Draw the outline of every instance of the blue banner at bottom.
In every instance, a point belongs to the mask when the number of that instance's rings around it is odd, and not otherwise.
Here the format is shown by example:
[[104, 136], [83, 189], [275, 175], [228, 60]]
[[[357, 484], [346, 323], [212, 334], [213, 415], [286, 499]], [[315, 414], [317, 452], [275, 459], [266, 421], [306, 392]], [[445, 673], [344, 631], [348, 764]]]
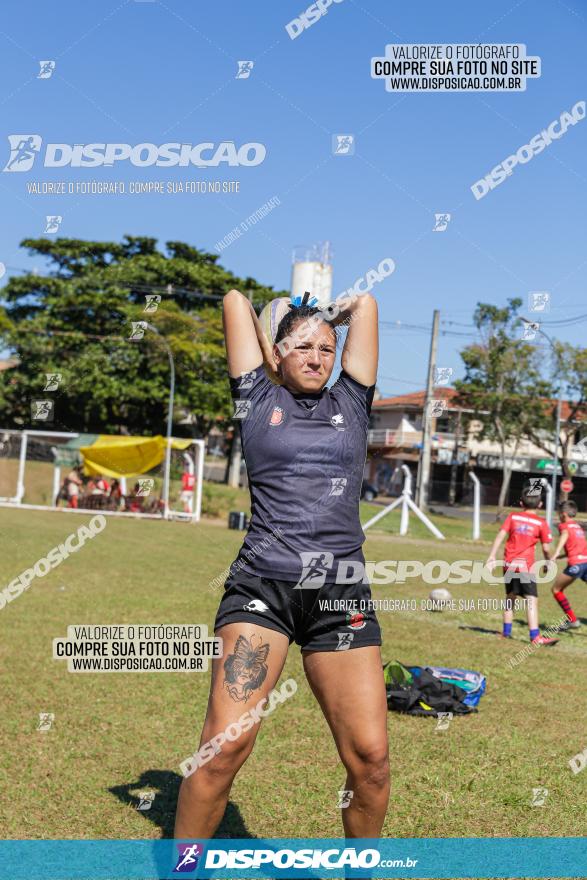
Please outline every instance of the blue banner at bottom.
[[587, 838], [535, 838], [422, 838], [374, 839], [228, 839], [188, 841], [164, 840], [0, 841], [0, 879], [6, 880], [163, 880], [213, 878], [224, 880], [256, 878], [301, 878], [317, 878], [413, 878], [572, 878], [587, 877]]

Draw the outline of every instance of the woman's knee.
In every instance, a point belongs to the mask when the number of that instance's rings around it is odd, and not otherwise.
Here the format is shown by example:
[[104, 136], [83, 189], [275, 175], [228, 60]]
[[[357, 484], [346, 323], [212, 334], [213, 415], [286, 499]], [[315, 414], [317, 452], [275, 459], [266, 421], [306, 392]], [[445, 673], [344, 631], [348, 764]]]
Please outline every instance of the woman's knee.
[[343, 762], [348, 772], [355, 777], [360, 778], [364, 783], [384, 788], [389, 782], [389, 754], [387, 741], [383, 740], [379, 742], [367, 742], [354, 744], [343, 756]]
[[230, 777], [235, 775], [251, 753], [254, 743], [254, 738], [244, 736], [232, 741], [225, 740], [222, 744], [209, 742], [203, 745], [194, 757], [195, 768], [200, 775], [200, 779], [204, 775], [210, 777]]

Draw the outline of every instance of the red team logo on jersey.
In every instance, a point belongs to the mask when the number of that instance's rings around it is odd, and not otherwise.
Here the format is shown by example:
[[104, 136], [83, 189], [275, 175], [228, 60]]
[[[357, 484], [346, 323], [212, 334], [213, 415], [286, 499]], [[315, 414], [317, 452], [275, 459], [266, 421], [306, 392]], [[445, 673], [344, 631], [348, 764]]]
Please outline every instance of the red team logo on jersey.
[[358, 612], [353, 614], [347, 612], [347, 624], [351, 629], [356, 630], [360, 630], [366, 626], [366, 621], [363, 613]]
[[282, 408], [278, 406], [275, 406], [272, 413], [269, 424], [272, 426], [276, 426], [280, 425], [283, 421], [284, 417], [284, 412]]

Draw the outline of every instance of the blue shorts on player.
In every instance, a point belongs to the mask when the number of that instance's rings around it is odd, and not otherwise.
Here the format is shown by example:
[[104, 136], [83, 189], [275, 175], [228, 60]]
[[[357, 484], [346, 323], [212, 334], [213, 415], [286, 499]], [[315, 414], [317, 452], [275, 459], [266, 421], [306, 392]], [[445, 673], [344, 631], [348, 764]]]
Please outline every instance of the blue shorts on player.
[[570, 565], [565, 568], [563, 573], [568, 576], [574, 579], [580, 579], [587, 583], [587, 562], [583, 563], [579, 563]]

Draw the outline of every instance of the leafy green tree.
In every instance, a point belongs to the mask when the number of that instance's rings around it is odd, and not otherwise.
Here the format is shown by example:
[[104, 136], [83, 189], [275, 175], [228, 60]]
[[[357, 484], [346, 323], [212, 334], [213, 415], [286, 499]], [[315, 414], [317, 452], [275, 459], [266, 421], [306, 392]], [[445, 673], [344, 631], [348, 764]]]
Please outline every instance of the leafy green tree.
[[[587, 410], [587, 350], [582, 347], [575, 347], [568, 343], [555, 342], [553, 347], [554, 359], [552, 375], [553, 394], [561, 397], [564, 402], [563, 417], [558, 443], [561, 466], [566, 477], [572, 477], [573, 473], [569, 469], [569, 463], [572, 459], [572, 451], [575, 444], [581, 437], [586, 436]], [[531, 431], [530, 436], [534, 443], [542, 448], [550, 457], [554, 457], [555, 445], [552, 432]], [[545, 405], [553, 426], [556, 422], [556, 413], [557, 401], [551, 400]]]
[[[166, 255], [158, 251], [156, 239], [126, 236], [121, 243], [61, 239], [24, 240], [23, 245], [33, 254], [45, 256], [52, 263], [47, 274], [30, 273], [12, 278], [3, 289], [4, 309], [0, 309], [0, 342], [17, 364], [3, 373], [0, 388], [0, 415], [3, 425], [20, 428], [31, 427], [31, 400], [55, 398], [54, 430], [105, 433], [153, 434], [165, 432], [169, 386], [169, 363], [162, 336], [171, 348], [176, 371], [174, 433], [205, 437], [214, 423], [226, 427], [232, 412], [227, 377], [219, 298], [233, 286], [242, 291], [259, 307], [282, 293], [249, 278], [241, 279], [216, 264], [218, 257], [181, 242], [168, 242]], [[57, 392], [44, 391], [47, 372], [63, 375]], [[145, 328], [141, 339], [131, 340], [133, 324], [148, 321], [158, 332]], [[147, 306], [147, 297], [161, 298]]]
[[466, 368], [464, 379], [455, 383], [459, 403], [473, 410], [475, 418], [481, 425], [477, 437], [498, 443], [503, 464], [502, 479], [498, 503], [500, 510], [505, 504], [512, 474], [512, 464], [522, 440], [537, 432], [547, 429], [552, 423], [544, 405], [544, 398], [552, 396], [552, 387], [541, 377], [541, 358], [537, 348], [521, 339], [522, 320], [517, 316], [522, 300], [514, 297], [504, 308], [480, 302], [474, 313], [473, 320], [482, 340], [465, 348], [460, 354]]

